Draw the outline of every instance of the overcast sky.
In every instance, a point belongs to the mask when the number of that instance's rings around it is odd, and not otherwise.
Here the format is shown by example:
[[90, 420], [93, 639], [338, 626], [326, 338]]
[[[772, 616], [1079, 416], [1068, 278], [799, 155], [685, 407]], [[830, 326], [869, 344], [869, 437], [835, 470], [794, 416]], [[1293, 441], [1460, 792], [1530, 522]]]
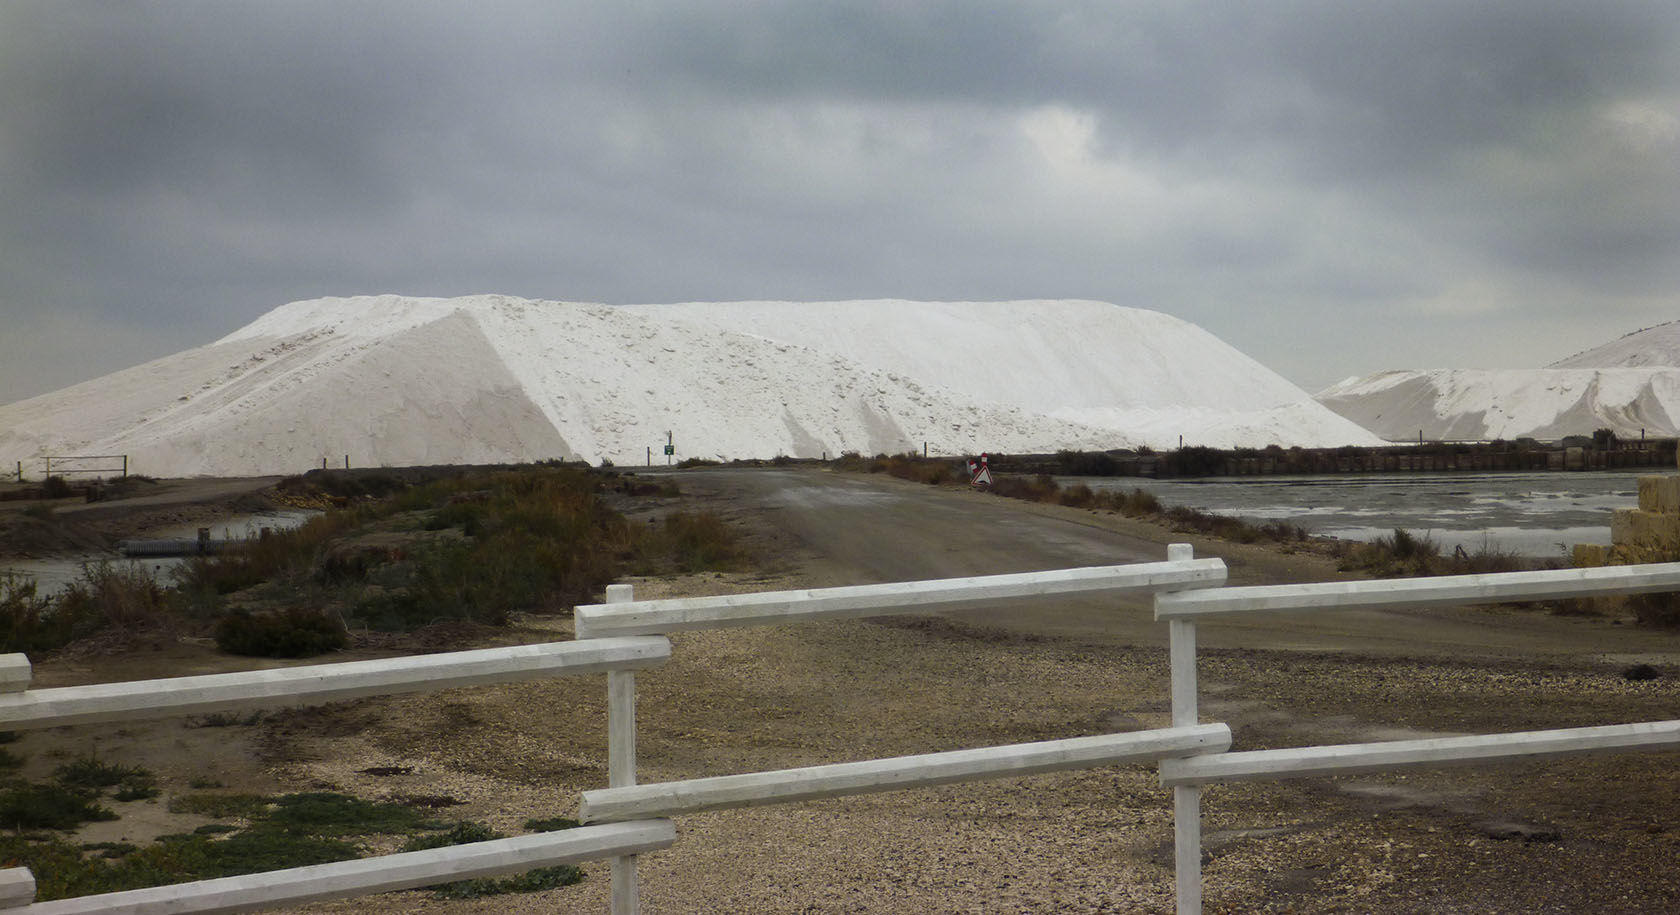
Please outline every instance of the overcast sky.
[[0, 404], [211, 341], [285, 302], [326, 295], [495, 293], [581, 301], [1093, 298], [1166, 312], [1200, 325], [1312, 392], [1344, 377], [1394, 367], [1535, 367], [1680, 314], [1680, 4], [1673, 0], [1257, 2], [634, 2], [107, 2], [0, 0]]

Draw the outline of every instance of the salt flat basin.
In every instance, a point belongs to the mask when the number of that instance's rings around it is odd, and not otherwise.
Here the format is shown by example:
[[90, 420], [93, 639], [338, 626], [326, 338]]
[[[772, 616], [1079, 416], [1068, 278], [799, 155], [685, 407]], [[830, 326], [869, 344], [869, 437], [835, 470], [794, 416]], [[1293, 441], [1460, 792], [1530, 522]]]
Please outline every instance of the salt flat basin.
[[1612, 510], [1637, 507], [1637, 478], [1650, 472], [1595, 471], [1526, 473], [1439, 473], [1159, 479], [1062, 477], [1063, 484], [1083, 483], [1096, 490], [1147, 490], [1169, 506], [1182, 506], [1258, 522], [1279, 521], [1298, 525], [1313, 533], [1341, 539], [1367, 541], [1390, 535], [1397, 527], [1428, 537], [1449, 553], [1459, 546], [1472, 553], [1483, 548], [1535, 557], [1562, 558], [1575, 543], [1609, 543]]

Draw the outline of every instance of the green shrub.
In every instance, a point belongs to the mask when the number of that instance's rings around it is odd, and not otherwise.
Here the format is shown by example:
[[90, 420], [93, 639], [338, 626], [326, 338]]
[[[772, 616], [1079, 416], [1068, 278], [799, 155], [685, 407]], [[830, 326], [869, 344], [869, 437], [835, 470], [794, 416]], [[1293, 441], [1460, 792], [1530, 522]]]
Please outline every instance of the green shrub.
[[447, 830], [440, 833], [413, 837], [401, 847], [400, 851], [409, 852], [494, 840], [504, 837], [481, 823], [464, 821], [455, 824]]
[[128, 630], [153, 628], [168, 623], [175, 616], [175, 606], [168, 591], [155, 580], [149, 571], [137, 563], [119, 564], [101, 562], [84, 566], [81, 579], [71, 584], [57, 600], [57, 613], [68, 613], [72, 619], [96, 620], [96, 628], [113, 627]]
[[207, 793], [181, 796], [173, 798], [168, 805], [168, 810], [173, 813], [194, 814], [218, 819], [227, 818], [238, 818], [251, 819], [264, 814], [272, 803], [272, 799], [264, 796], [244, 793]]
[[575, 819], [567, 817], [553, 817], [540, 819], [527, 819], [523, 824], [523, 828], [529, 832], [544, 832], [564, 830], [578, 827], [582, 825]]
[[575, 866], [563, 864], [555, 866], [535, 869], [509, 878], [495, 879], [486, 878], [454, 882], [435, 887], [435, 895], [442, 899], [471, 899], [516, 892], [535, 892], [577, 884], [585, 878], [583, 872]]
[[216, 625], [214, 636], [219, 647], [228, 653], [249, 656], [284, 658], [309, 657], [344, 648], [349, 642], [343, 624], [320, 611], [303, 608], [290, 608], [280, 612], [257, 614], [234, 614], [223, 617]]
[[60, 499], [69, 497], [75, 494], [74, 490], [61, 475], [52, 475], [44, 479], [42, 486], [43, 496], [48, 499]]
[[118, 816], [107, 808], [98, 805], [94, 793], [58, 784], [38, 785], [15, 783], [0, 791], [0, 828], [21, 830], [36, 829], [73, 829], [85, 822], [113, 820]]
[[716, 514], [708, 512], [693, 513], [677, 512], [665, 517], [661, 523], [641, 533], [635, 547], [637, 574], [655, 574], [669, 570], [687, 573], [708, 570], [728, 570], [738, 568], [749, 558], [734, 531]]
[[68, 788], [90, 790], [117, 787], [115, 799], [119, 801], [130, 801], [156, 797], [160, 793], [152, 773], [140, 767], [107, 763], [91, 755], [80, 757], [56, 769], [53, 776], [55, 781]]
[[31, 578], [9, 572], [0, 572], [0, 651], [36, 653], [60, 647], [79, 635], [93, 630], [95, 626], [93, 619], [80, 620], [57, 611], [52, 600], [38, 595], [36, 582]]
[[212, 842], [203, 836], [194, 836], [189, 842], [203, 843], [202, 850], [206, 861], [197, 872], [206, 878], [231, 876], [336, 862], [360, 857], [360, 849], [353, 844], [337, 839], [274, 828], [254, 828]]
[[299, 833], [328, 836], [407, 832], [421, 827], [426, 821], [424, 815], [414, 809], [398, 804], [372, 802], [342, 794], [326, 792], [311, 792], [285, 795], [275, 799], [275, 809], [268, 814], [267, 820], [274, 828]]

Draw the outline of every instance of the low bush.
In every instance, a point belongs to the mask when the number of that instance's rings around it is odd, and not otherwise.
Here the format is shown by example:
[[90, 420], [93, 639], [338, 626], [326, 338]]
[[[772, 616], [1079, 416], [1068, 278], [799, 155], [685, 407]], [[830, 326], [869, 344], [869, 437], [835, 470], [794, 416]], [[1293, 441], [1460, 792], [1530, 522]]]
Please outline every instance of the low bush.
[[738, 568], [747, 560], [747, 554], [733, 530], [718, 516], [709, 512], [692, 513], [677, 512], [665, 517], [661, 523], [642, 533], [636, 539], [633, 569], [637, 574], [657, 574], [668, 570], [686, 573], [709, 570], [729, 570]]
[[1367, 543], [1342, 541], [1334, 545], [1332, 554], [1338, 559], [1340, 568], [1345, 571], [1360, 571], [1378, 577], [1410, 577], [1518, 571], [1535, 567], [1535, 563], [1516, 554], [1486, 546], [1470, 551], [1458, 546], [1449, 554], [1443, 553], [1439, 544], [1427, 535], [1417, 535], [1403, 529], [1395, 529], [1392, 534]]
[[308, 792], [281, 796], [274, 800], [275, 807], [267, 814], [267, 825], [279, 830], [319, 836], [338, 836], [403, 833], [422, 828], [426, 822], [425, 816], [417, 810], [400, 804], [371, 802], [343, 794], [328, 792]]
[[87, 754], [58, 767], [53, 774], [54, 780], [67, 787], [89, 789], [97, 789], [131, 783], [149, 783], [153, 778], [144, 768], [109, 763]]
[[128, 630], [148, 629], [168, 625], [175, 616], [175, 606], [171, 594], [153, 578], [149, 571], [139, 564], [98, 563], [85, 566], [80, 580], [71, 584], [58, 599], [56, 613], [68, 613], [72, 618], [94, 620], [97, 628], [113, 627]]
[[554, 817], [538, 819], [527, 819], [523, 824], [523, 828], [529, 832], [545, 832], [576, 828], [581, 825], [578, 820], [567, 817]]
[[58, 611], [51, 599], [39, 595], [35, 581], [31, 578], [9, 572], [0, 572], [0, 651], [34, 654], [60, 647], [79, 635], [93, 630], [96, 625], [92, 619], [80, 620]]
[[14, 783], [0, 790], [0, 828], [17, 830], [44, 829], [71, 830], [86, 822], [115, 820], [115, 813], [97, 803], [97, 795], [92, 792], [59, 784], [37, 785]]
[[581, 882], [584, 878], [583, 871], [572, 865], [563, 864], [555, 866], [536, 869], [510, 877], [498, 879], [485, 878], [454, 882], [434, 887], [435, 897], [442, 899], [471, 899], [516, 892], [534, 892], [568, 886]]
[[399, 849], [404, 852], [410, 852], [492, 840], [503, 838], [501, 834], [480, 823], [465, 821], [454, 824], [444, 832], [413, 837]]
[[235, 817], [248, 819], [263, 815], [272, 803], [272, 799], [264, 796], [244, 793], [206, 793], [185, 795], [173, 798], [169, 803], [168, 810], [173, 813], [194, 814], [218, 819]]
[[216, 643], [224, 651], [237, 655], [280, 658], [310, 657], [347, 647], [348, 637], [342, 623], [318, 610], [302, 608], [289, 608], [283, 611], [251, 614], [238, 613], [225, 616], [217, 622], [214, 632]]

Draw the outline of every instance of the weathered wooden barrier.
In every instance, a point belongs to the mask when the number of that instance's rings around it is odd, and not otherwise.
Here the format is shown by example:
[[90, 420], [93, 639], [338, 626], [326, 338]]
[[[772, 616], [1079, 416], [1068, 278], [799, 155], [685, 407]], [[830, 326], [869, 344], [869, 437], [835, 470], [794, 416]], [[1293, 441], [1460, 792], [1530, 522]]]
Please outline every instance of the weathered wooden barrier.
[[[1484, 763], [1575, 754], [1619, 752], [1680, 747], [1680, 719], [1571, 729], [1227, 753], [1205, 758], [1164, 759], [1159, 766], [1162, 784], [1174, 790], [1177, 911], [1189, 915], [1201, 912], [1200, 785], [1216, 782], [1289, 778]], [[1680, 563], [1403, 579], [1224, 588], [1155, 595], [1155, 617], [1168, 623], [1173, 725], [1188, 726], [1198, 721], [1195, 621], [1226, 616], [1284, 612], [1421, 608], [1680, 590]], [[1191, 558], [1189, 545], [1170, 546], [1169, 557]]]

